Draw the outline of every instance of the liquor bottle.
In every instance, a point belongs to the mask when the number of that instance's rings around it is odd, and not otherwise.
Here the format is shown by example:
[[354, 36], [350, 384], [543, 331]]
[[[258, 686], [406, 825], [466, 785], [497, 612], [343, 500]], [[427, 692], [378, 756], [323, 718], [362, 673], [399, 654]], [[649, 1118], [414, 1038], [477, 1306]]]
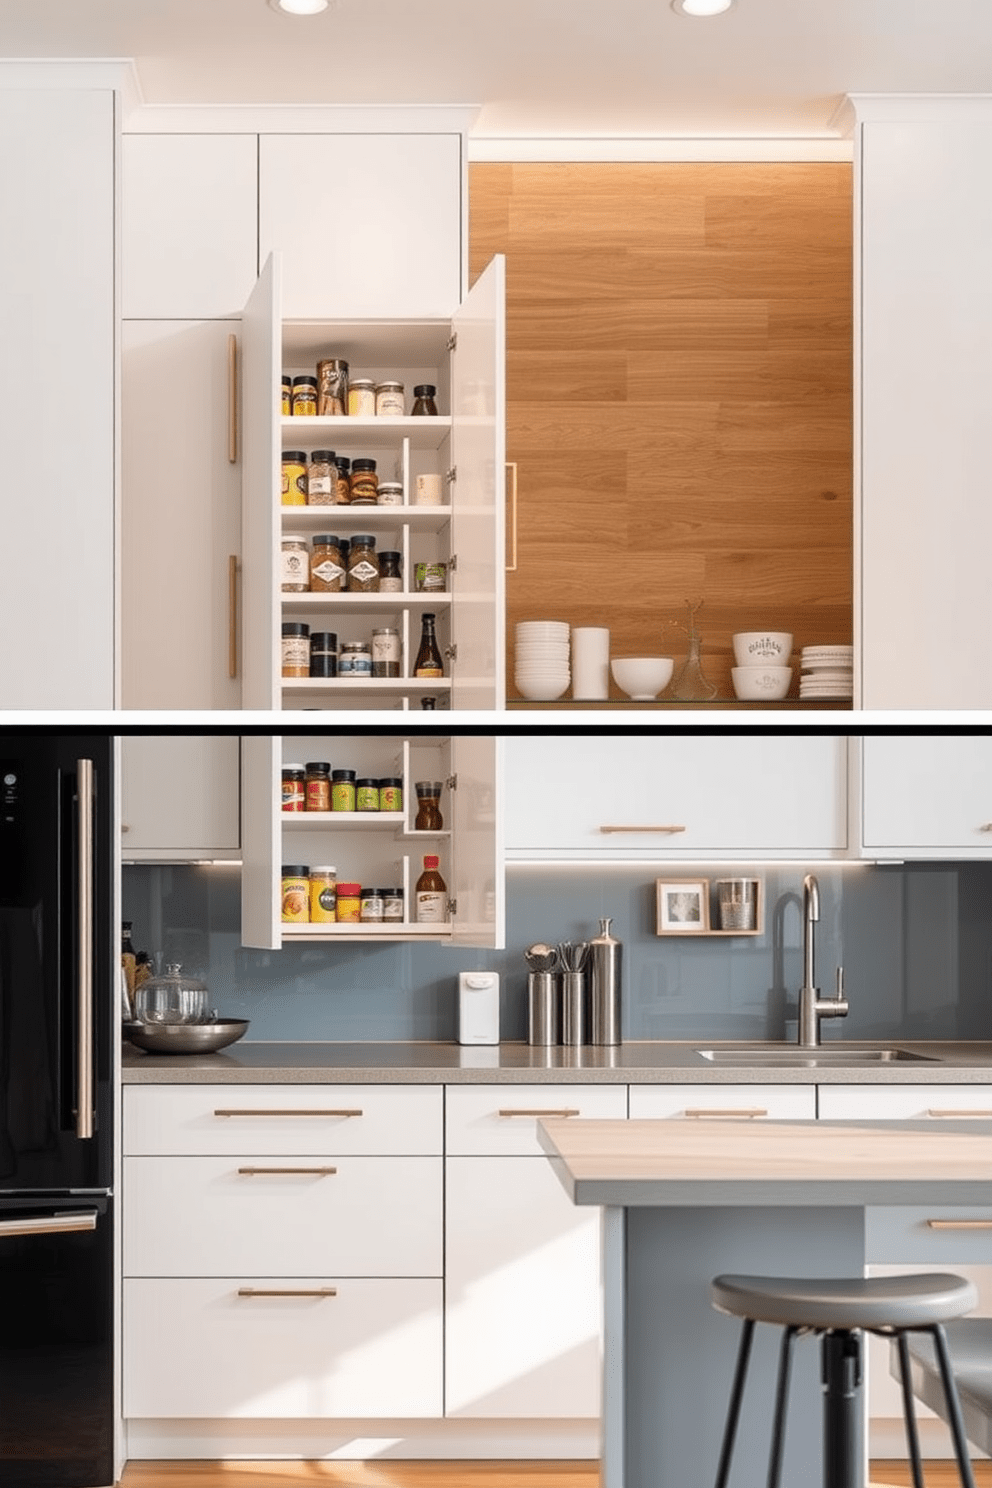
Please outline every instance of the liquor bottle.
[[422, 634], [414, 668], [414, 678], [439, 678], [443, 676], [443, 664], [435, 633], [435, 613], [425, 611], [422, 615]]
[[438, 871], [439, 856], [427, 855], [423, 858], [424, 870], [417, 880], [415, 888], [416, 908], [416, 919], [418, 923], [444, 923], [447, 919], [447, 890], [444, 880]]

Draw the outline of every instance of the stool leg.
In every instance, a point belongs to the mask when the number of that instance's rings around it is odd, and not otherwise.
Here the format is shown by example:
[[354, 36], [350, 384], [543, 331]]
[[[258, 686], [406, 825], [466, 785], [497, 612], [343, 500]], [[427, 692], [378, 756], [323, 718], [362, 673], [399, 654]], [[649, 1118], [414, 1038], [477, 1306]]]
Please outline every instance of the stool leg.
[[753, 1319], [746, 1318], [743, 1323], [736, 1366], [716, 1481], [715, 1488], [726, 1488], [741, 1407], [755, 1324]]
[[855, 1488], [862, 1483], [861, 1453], [862, 1448], [858, 1407], [861, 1381], [861, 1344], [859, 1331], [838, 1330], [824, 1333], [822, 1347], [822, 1378], [824, 1387], [823, 1446], [823, 1488]]
[[958, 1394], [953, 1375], [944, 1329], [939, 1323], [928, 1329], [934, 1339], [948, 1411], [948, 1415], [961, 1481], [965, 1488], [975, 1488], [964, 1430]]
[[905, 1332], [900, 1331], [897, 1336], [905, 1429], [910, 1458], [913, 1482], [913, 1488], [925, 1488], [919, 1440], [911, 1381], [911, 1371], [908, 1342]]
[[785, 1420], [791, 1364], [791, 1347], [798, 1331], [797, 1327], [789, 1326], [785, 1331], [782, 1338], [773, 1423], [772, 1443], [767, 1484], [767, 1488], [778, 1488], [781, 1472], [784, 1441]]

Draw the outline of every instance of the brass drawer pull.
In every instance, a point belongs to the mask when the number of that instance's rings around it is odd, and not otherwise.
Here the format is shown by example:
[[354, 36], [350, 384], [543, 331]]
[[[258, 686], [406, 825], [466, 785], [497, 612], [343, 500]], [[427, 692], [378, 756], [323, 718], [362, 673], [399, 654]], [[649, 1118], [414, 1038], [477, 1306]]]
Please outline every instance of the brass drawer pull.
[[719, 1118], [723, 1117], [740, 1118], [758, 1118], [768, 1116], [768, 1111], [764, 1108], [731, 1108], [721, 1109], [699, 1108], [687, 1108], [684, 1113], [686, 1118]]
[[928, 1116], [934, 1118], [983, 1118], [987, 1119], [992, 1118], [992, 1109], [985, 1110], [975, 1109], [948, 1109], [930, 1108], [927, 1112]]
[[547, 1117], [566, 1118], [580, 1115], [579, 1108], [569, 1108], [553, 1109], [545, 1108], [539, 1109], [517, 1108], [499, 1109], [498, 1114], [500, 1118], [527, 1117], [533, 1117], [542, 1118]]
[[663, 833], [672, 834], [684, 832], [688, 829], [684, 825], [600, 825], [599, 830], [602, 834], [615, 833]]
[[337, 1168], [332, 1166], [310, 1167], [282, 1167], [244, 1166], [237, 1169], [237, 1174], [249, 1176], [278, 1174], [323, 1176], [337, 1174]]
[[992, 1219], [959, 1219], [955, 1220], [933, 1219], [926, 1220], [926, 1226], [934, 1230], [992, 1230]]
[[362, 1109], [266, 1109], [227, 1108], [214, 1110], [213, 1114], [218, 1117], [307, 1117], [311, 1116], [326, 1117], [359, 1117], [363, 1115]]
[[269, 1289], [263, 1288], [241, 1287], [238, 1291], [237, 1296], [248, 1298], [273, 1297], [303, 1297], [322, 1298], [333, 1297], [337, 1295], [337, 1288], [297, 1289]]

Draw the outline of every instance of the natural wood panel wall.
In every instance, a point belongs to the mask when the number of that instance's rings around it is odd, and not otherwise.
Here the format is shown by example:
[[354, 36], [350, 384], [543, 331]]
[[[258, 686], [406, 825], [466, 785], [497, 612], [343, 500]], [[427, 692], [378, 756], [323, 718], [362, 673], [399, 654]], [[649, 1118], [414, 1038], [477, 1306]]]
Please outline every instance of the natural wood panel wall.
[[[507, 254], [507, 458], [518, 466], [518, 572], [507, 575], [508, 673], [512, 698], [513, 624], [523, 618], [552, 618], [610, 626], [613, 655], [684, 655], [684, 642], [661, 622], [683, 617], [683, 600], [700, 598], [705, 674], [731, 699], [731, 634], [764, 627], [794, 632], [795, 646], [852, 640], [852, 181], [847, 164], [475, 164], [470, 171], [471, 272], [474, 278], [495, 251]], [[798, 693], [798, 653], [791, 691]]]

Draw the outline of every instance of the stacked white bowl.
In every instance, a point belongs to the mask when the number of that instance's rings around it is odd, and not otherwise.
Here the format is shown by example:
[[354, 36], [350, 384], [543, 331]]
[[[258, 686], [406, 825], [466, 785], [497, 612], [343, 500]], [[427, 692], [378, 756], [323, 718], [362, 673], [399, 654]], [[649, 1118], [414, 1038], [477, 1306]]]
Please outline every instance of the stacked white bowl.
[[789, 664], [793, 640], [792, 633], [766, 631], [734, 633], [732, 640], [736, 665], [732, 669], [732, 682], [737, 699], [765, 701], [783, 699], [787, 694], [793, 672]]
[[810, 699], [837, 700], [853, 698], [853, 645], [810, 645], [801, 649], [801, 659], [800, 698]]
[[515, 667], [515, 686], [524, 698], [535, 701], [550, 701], [562, 696], [570, 685], [570, 627], [567, 622], [549, 621], [525, 621], [516, 624]]

